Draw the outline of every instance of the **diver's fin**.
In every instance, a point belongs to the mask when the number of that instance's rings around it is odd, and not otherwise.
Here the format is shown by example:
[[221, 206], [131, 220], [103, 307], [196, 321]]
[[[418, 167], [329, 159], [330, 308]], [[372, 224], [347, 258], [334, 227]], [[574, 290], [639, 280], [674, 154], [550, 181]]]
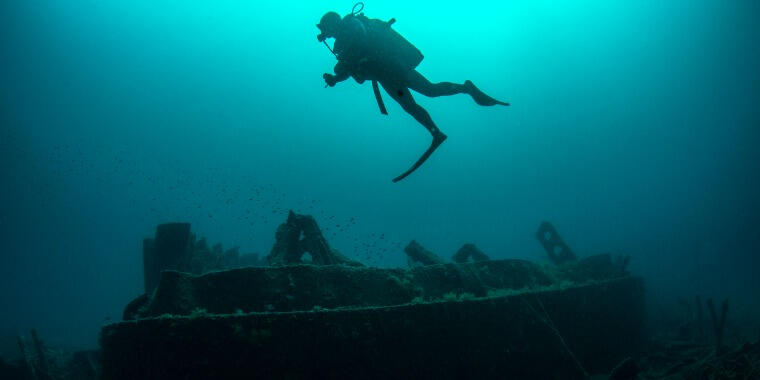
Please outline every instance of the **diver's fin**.
[[495, 99], [487, 95], [477, 88], [470, 80], [466, 80], [464, 85], [467, 90], [467, 93], [471, 95], [474, 101], [478, 104], [484, 106], [489, 106], [498, 105], [509, 106], [510, 104], [506, 102], [502, 102]]
[[403, 179], [409, 175], [422, 165], [442, 142], [446, 140], [447, 136], [439, 131], [437, 135], [435, 135], [432, 142], [430, 146], [415, 163], [412, 167], [402, 174], [392, 180], [394, 183], [399, 181]]

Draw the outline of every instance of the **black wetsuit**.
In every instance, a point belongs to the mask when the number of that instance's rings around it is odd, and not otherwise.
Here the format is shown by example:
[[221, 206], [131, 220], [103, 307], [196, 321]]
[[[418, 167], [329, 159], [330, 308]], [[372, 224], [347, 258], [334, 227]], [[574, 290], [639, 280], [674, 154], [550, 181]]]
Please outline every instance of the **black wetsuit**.
[[367, 22], [383, 22], [379, 20], [375, 20], [349, 15], [341, 19], [340, 32], [336, 37], [334, 45], [334, 51], [338, 59], [334, 71], [338, 77], [351, 76], [361, 84], [366, 80], [373, 80], [379, 82], [390, 96], [397, 100], [403, 107], [405, 103], [396, 98], [411, 97], [409, 89], [429, 97], [447, 96], [462, 93], [467, 93], [467, 89], [464, 85], [448, 82], [432, 83], [414, 69], [407, 69], [400, 63], [394, 62], [394, 56], [377, 56], [379, 49], [374, 48], [371, 44], [382, 44], [384, 41], [372, 41], [370, 37]]
[[[332, 85], [352, 77], [359, 83], [369, 80], [378, 82], [386, 92], [390, 96], [431, 133], [433, 140], [430, 147], [409, 170], [394, 179], [394, 182], [401, 180], [418, 168], [447, 137], [438, 128], [426, 110], [415, 102], [410, 90], [429, 97], [447, 96], [462, 93], [470, 94], [477, 103], [483, 105], [508, 104], [496, 100], [484, 94], [468, 81], [463, 84], [448, 82], [433, 83], [428, 80], [414, 68], [422, 60], [422, 56], [416, 48], [397, 35], [416, 54], [406, 55], [394, 49], [394, 42], [398, 42], [388, 30], [378, 32], [379, 28], [390, 28], [391, 22], [387, 23], [374, 19], [369, 19], [361, 15], [348, 15], [341, 20], [336, 33], [333, 51], [339, 61], [334, 68], [335, 76], [328, 84]], [[384, 107], [380, 102], [382, 112]]]

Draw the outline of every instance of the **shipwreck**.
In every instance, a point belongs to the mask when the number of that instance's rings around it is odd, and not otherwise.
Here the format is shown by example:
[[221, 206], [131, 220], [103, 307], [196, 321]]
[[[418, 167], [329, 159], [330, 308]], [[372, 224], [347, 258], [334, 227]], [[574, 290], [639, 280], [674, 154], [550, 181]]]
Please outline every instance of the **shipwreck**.
[[313, 217], [290, 212], [286, 221], [277, 229], [274, 247], [265, 259], [212, 246], [191, 233], [189, 224], [177, 223], [158, 226], [156, 236], [144, 241], [145, 294], [126, 305], [123, 321], [104, 326], [101, 333], [102, 379], [313, 378], [383, 379], [392, 378], [420, 378], [453, 379], [464, 378], [583, 379], [594, 373], [608, 373], [644, 343], [644, 285], [642, 279], [627, 273], [627, 259], [604, 254], [578, 258], [549, 223], [542, 224], [536, 236], [549, 255], [550, 265], [520, 260], [492, 260], [473, 244], [466, 244], [448, 261], [413, 241], [405, 248], [410, 268], [377, 268], [365, 266], [330, 247]]

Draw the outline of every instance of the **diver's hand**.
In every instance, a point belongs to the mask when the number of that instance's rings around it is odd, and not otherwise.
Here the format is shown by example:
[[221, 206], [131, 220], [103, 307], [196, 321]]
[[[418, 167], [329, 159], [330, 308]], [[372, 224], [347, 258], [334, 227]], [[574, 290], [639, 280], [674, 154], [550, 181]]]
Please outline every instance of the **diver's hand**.
[[323, 76], [324, 79], [326, 84], [331, 87], [335, 86], [335, 85], [337, 82], [337, 77], [334, 75], [327, 73], [323, 74]]

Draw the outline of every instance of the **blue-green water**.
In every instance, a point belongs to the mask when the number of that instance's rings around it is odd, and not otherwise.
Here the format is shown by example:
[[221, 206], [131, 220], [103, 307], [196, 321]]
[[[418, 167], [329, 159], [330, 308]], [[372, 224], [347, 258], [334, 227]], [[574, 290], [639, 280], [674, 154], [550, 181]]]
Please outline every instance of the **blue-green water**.
[[758, 199], [760, 124], [760, 3], [753, 1], [598, 1], [366, 2], [367, 16], [398, 19], [394, 27], [426, 55], [418, 70], [432, 81], [472, 81], [489, 94], [512, 103], [512, 107], [479, 107], [466, 95], [436, 98], [415, 97], [449, 138], [420, 170], [397, 184], [390, 180], [408, 168], [429, 144], [430, 135], [386, 95], [389, 116], [379, 114], [369, 83], [346, 82], [325, 89], [322, 74], [331, 71], [336, 59], [316, 39], [318, 18], [329, 9], [348, 14], [353, 2], [133, 1], [29, 1], [0, 3], [0, 215], [0, 337], [35, 327], [53, 343], [93, 347], [100, 324], [119, 319], [123, 305], [142, 292], [141, 243], [161, 222], [189, 221], [196, 233], [246, 252], [268, 253], [288, 209], [315, 215], [333, 246], [368, 265], [406, 266], [402, 248], [411, 238], [447, 258], [466, 242], [474, 242], [493, 258], [546, 259], [533, 234], [541, 221], [550, 220], [580, 255], [608, 252], [631, 254], [633, 271], [646, 277], [652, 300], [697, 294], [733, 297], [744, 310], [757, 309], [760, 206]]

